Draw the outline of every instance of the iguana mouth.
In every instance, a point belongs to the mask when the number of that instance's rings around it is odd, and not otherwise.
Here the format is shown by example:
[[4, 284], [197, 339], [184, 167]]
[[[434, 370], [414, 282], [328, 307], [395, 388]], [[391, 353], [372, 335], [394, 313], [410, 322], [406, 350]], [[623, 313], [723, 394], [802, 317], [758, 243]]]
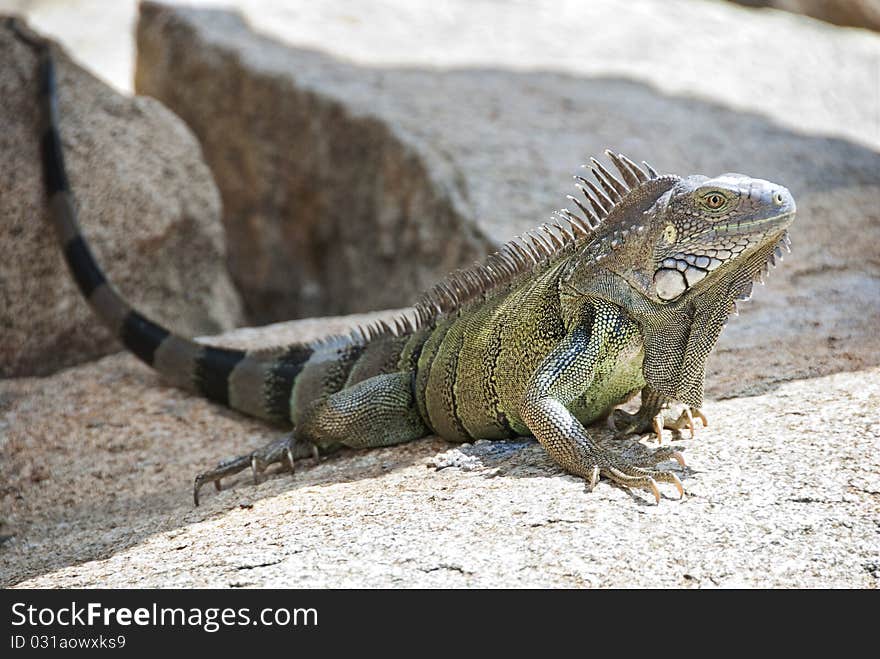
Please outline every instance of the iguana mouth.
[[745, 221], [741, 221], [723, 225], [717, 225], [712, 228], [717, 233], [722, 233], [730, 235], [736, 235], [746, 233], [752, 233], [754, 229], [766, 226], [771, 227], [787, 228], [791, 223], [795, 215], [795, 209], [781, 214], [766, 218]]

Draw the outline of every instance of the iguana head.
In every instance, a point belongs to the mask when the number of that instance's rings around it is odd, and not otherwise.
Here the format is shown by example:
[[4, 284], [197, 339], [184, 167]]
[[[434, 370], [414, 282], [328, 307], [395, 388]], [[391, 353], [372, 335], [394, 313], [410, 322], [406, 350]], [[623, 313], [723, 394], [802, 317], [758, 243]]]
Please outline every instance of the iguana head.
[[718, 273], [745, 261], [762, 245], [777, 244], [794, 218], [795, 203], [790, 191], [781, 185], [729, 172], [712, 179], [702, 176], [690, 176], [681, 179], [647, 211], [646, 240], [652, 247], [649, 269], [654, 295], [659, 301], [673, 301], [692, 289], [708, 286]]
[[789, 191], [778, 184], [737, 174], [725, 174], [717, 177], [660, 175], [645, 162], [642, 168], [620, 154], [607, 153], [624, 180], [617, 179], [594, 158], [591, 169], [599, 185], [578, 176], [586, 202], [570, 197], [582, 213], [581, 217], [564, 208], [560, 216], [572, 224], [588, 225], [592, 231], [575, 241], [560, 284], [564, 318], [575, 318], [585, 299], [604, 299], [623, 308], [639, 325], [644, 341], [643, 373], [648, 384], [659, 394], [697, 407], [701, 404], [705, 361], [738, 300], [749, 298], [754, 282], [781, 254], [781, 246], [788, 246], [787, 229], [795, 215], [795, 203]]

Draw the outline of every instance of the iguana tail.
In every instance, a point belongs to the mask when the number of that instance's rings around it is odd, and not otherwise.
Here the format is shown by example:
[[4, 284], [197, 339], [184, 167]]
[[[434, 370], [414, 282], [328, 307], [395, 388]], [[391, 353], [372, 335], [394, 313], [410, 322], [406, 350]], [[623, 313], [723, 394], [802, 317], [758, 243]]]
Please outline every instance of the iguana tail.
[[313, 351], [307, 345], [292, 346], [270, 354], [207, 346], [171, 332], [131, 307], [106, 278], [81, 233], [65, 166], [60, 138], [54, 62], [48, 43], [38, 42], [18, 29], [17, 33], [38, 51], [40, 62], [40, 101], [42, 116], [41, 152], [45, 187], [51, 217], [67, 264], [80, 290], [96, 314], [133, 354], [156, 370], [171, 383], [253, 416], [285, 425], [290, 423], [290, 397], [295, 378]]

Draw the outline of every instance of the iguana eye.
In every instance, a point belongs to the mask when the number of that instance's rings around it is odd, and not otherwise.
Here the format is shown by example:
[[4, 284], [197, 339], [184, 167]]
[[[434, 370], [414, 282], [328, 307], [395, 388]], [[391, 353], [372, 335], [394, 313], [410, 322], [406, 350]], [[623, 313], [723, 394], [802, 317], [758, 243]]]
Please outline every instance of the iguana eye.
[[721, 194], [717, 192], [711, 192], [705, 195], [702, 198], [704, 205], [711, 210], [717, 210], [723, 207], [726, 203], [726, 198]]

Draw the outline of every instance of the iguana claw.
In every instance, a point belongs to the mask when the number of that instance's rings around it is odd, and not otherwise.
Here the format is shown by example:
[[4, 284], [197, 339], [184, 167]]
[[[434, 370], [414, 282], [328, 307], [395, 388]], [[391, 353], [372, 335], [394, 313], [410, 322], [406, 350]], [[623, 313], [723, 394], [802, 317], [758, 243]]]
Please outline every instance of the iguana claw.
[[658, 444], [662, 445], [663, 441], [664, 413], [662, 411], [652, 418], [652, 424], [653, 430], [657, 439]]
[[589, 485], [590, 491], [594, 490], [600, 478], [600, 469], [598, 465], [594, 465], [589, 481]]
[[673, 480], [672, 481], [673, 485], [677, 488], [680, 498], [683, 498], [685, 493], [684, 488], [680, 480], [675, 474], [671, 474]]
[[655, 480], [652, 478], [648, 478], [648, 482], [651, 490], [655, 498], [656, 505], [659, 505], [660, 501], [660, 493]]

